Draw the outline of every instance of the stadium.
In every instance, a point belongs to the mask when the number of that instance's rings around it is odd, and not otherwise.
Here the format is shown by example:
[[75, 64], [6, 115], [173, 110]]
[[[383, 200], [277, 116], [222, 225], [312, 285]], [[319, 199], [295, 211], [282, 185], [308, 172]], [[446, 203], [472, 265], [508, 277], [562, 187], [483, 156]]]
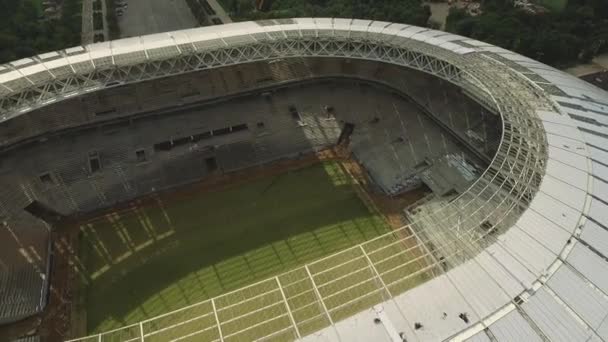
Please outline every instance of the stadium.
[[427, 28], [376, 21], [322, 18], [298, 18], [236, 23], [122, 39], [49, 53], [0, 66], [0, 245], [0, 328], [24, 340], [132, 341], [605, 341], [608, 333], [608, 93], [536, 61], [486, 43]]

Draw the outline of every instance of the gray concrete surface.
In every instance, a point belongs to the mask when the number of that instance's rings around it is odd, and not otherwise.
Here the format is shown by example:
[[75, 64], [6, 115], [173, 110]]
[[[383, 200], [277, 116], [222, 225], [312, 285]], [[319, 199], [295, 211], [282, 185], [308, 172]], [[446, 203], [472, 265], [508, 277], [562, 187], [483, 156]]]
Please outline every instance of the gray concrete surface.
[[206, 0], [210, 7], [215, 11], [215, 15], [209, 15], [209, 19], [211, 22], [213, 18], [217, 18], [218, 19], [223, 23], [231, 23], [232, 21], [231, 19], [217, 0]]
[[190, 28], [199, 26], [185, 0], [126, 0], [128, 6], [124, 11], [123, 15], [117, 18], [121, 32], [121, 37], [129, 37], [142, 35]]

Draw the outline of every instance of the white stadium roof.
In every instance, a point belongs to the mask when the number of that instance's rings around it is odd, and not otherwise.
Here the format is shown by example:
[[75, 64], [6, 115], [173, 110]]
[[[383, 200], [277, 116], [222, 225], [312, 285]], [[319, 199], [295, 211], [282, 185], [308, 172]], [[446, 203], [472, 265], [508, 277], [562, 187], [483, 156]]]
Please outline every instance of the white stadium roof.
[[[384, 300], [349, 317], [337, 319], [317, 283], [316, 262], [302, 269], [330, 323], [311, 334], [301, 334], [302, 322], [298, 322], [286, 290], [285, 277], [281, 276], [173, 313], [103, 335], [95, 335], [83, 340], [148, 340], [163, 332], [210, 316], [210, 322], [186, 336], [171, 338], [192, 337], [213, 330], [217, 340], [238, 340], [238, 333], [227, 333], [228, 325], [240, 317], [222, 318], [218, 312], [223, 300], [239, 293], [237, 303], [279, 292], [282, 305], [276, 316], [248, 326], [243, 322], [239, 329], [246, 331], [283, 317], [288, 325], [280, 325], [266, 337], [290, 336], [303, 341], [397, 341], [400, 333], [409, 341], [467, 340], [472, 341], [608, 341], [608, 160], [608, 93], [541, 63], [495, 46], [444, 32], [406, 25], [362, 20], [319, 18], [303, 18], [236, 23], [130, 38], [48, 53], [0, 66], [0, 120], [5, 121], [63, 98], [94, 90], [197, 70], [260, 60], [295, 57], [334, 57], [367, 59], [401, 65], [436, 75], [461, 87], [469, 94], [501, 114], [504, 125], [501, 147], [490, 168], [466, 195], [480, 202], [471, 201], [445, 209], [465, 213], [490, 210], [505, 217], [523, 202], [506, 198], [488, 205], [487, 192], [501, 193], [504, 182], [497, 182], [497, 175], [511, 179], [519, 193], [528, 192], [531, 199], [509, 225], [509, 229], [484, 250], [468, 249], [467, 261], [404, 293], [396, 293], [374, 266], [378, 263], [368, 255], [375, 252], [368, 243], [345, 251], [366, 259]], [[171, 325], [160, 328], [151, 323], [172, 316]], [[246, 314], [251, 315], [275, 304], [269, 302]], [[195, 315], [186, 312], [194, 307], [204, 307]], [[467, 245], [465, 237], [454, 242]], [[342, 259], [335, 267], [346, 264], [348, 259]], [[468, 323], [458, 316], [467, 313]]]

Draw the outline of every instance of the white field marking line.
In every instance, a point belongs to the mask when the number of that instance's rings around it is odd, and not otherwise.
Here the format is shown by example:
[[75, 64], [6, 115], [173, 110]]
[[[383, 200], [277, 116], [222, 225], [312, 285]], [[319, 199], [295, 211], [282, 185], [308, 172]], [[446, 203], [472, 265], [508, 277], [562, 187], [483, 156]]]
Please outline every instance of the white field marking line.
[[322, 316], [326, 316], [324, 312], [320, 312], [322, 313], [317, 314], [306, 319], [298, 322], [299, 325], [302, 325], [308, 323], [308, 322], [318, 318]]
[[[369, 255], [374, 254], [392, 246], [396, 244], [398, 244], [402, 242], [404, 242], [407, 240], [412, 239], [415, 237], [412, 235], [407, 236], [409, 237], [402, 238], [398, 238], [392, 242], [386, 245], [384, 245], [380, 247], [368, 252]], [[364, 245], [362, 244], [361, 244], [359, 245]]]
[[[372, 275], [371, 277], [367, 279], [354, 284], [349, 286], [345, 288], [341, 288], [341, 289], [337, 291], [325, 296], [325, 300], [335, 296], [346, 292], [347, 291], [352, 290], [352, 289], [362, 285], [366, 285], [364, 284], [371, 281], [376, 277]], [[369, 269], [369, 266], [365, 268]]]
[[289, 297], [289, 300], [292, 300], [306, 294], [310, 292], [313, 292], [314, 290], [315, 289], [311, 288], [309, 289], [308, 289], [295, 295]]
[[227, 324], [247, 317], [257, 313], [268, 309], [276, 306], [283, 303], [282, 299], [278, 301], [264, 306], [248, 312], [244, 314], [233, 317], [227, 320], [223, 320], [221, 324]]
[[316, 276], [317, 276], [335, 269], [345, 265], [349, 263], [351, 263], [363, 258], [365, 257], [363, 256], [357, 256], [356, 258], [352, 258], [347, 261], [341, 263], [333, 266], [329, 268], [323, 270], [313, 274]]
[[253, 340], [255, 342], [264, 341], [269, 339], [290, 329], [291, 329], [291, 327], [287, 327], [277, 331], [273, 332], [270, 334], [264, 336], [257, 339]]
[[422, 255], [413, 259], [410, 259], [408, 262], [400, 264], [394, 267], [387, 270], [385, 270], [379, 274], [383, 275], [394, 270], [405, 266], [409, 266], [414, 263], [427, 256], [425, 253], [424, 255]]
[[[338, 252], [334, 254], [332, 254], [316, 260], [303, 266], [308, 267], [313, 266], [330, 258], [339, 256], [340, 255], [347, 255], [347, 252], [349, 252], [357, 248], [358, 246], [359, 245], [354, 245], [356, 246], [353, 246]], [[387, 233], [383, 235], [388, 235], [393, 233], [391, 232]], [[380, 236], [378, 237], [382, 237], [384, 236]], [[369, 241], [364, 242], [365, 243]]]
[[314, 302], [311, 302], [299, 307], [292, 311], [294, 313], [298, 312], [318, 303], [316, 301], [312, 301]]
[[[209, 299], [204, 301], [196, 303], [190, 305], [170, 312], [153, 317], [152, 318], [141, 321], [141, 323], [147, 323], [152, 321], [158, 319], [168, 316], [181, 311], [187, 310], [200, 305], [205, 304], [212, 301], [212, 299]], [[135, 325], [137, 324], [132, 324]]]
[[[394, 234], [402, 230], [405, 230], [409, 226], [403, 226], [403, 227], [379, 236], [363, 243], [349, 248], [317, 260], [311, 264], [307, 264], [302, 267], [284, 273], [281, 275], [289, 274], [298, 271], [302, 268], [304, 268], [308, 274], [309, 278], [308, 279], [311, 279], [316, 292], [333, 326], [333, 322], [321, 298], [315, 283], [309, 270], [308, 265], [316, 264], [328, 258], [337, 256], [341, 254], [345, 254], [349, 251], [361, 245], [365, 245], [371, 242]], [[252, 287], [269, 281], [269, 279], [265, 279], [249, 285], [226, 293], [217, 297], [187, 306], [149, 319], [142, 321], [142, 323], [146, 323], [164, 317], [204, 304], [210, 301], [213, 303], [214, 299], [222, 298], [235, 293], [240, 292]], [[119, 328], [102, 333], [104, 335], [116, 331], [129, 328], [137, 325], [137, 323], [125, 327]], [[89, 336], [67, 341], [72, 342], [79, 341], [92, 336]], [[262, 296], [271, 292], [276, 291], [276, 289], [265, 292], [257, 296]], [[308, 278], [304, 278], [295, 282], [298, 282], [306, 280]], [[337, 265], [331, 268], [339, 267], [341, 265]], [[343, 265], [349, 262], [346, 262], [341, 264]], [[320, 272], [328, 271], [328, 269]], [[291, 282], [288, 286], [292, 284]]]
[[[279, 275], [276, 276], [285, 276], [292, 273], [299, 271], [303, 271], [303, 266], [299, 266], [301, 267], [298, 267], [294, 269], [287, 271]], [[303, 277], [304, 280], [307, 277]]]
[[128, 340], [122, 341], [125, 342], [141, 341], [143, 341], [141, 337], [136, 337]]
[[[214, 326], [203, 329], [195, 331], [186, 335], [183, 335], [177, 338], [171, 340], [169, 341], [174, 342], [182, 340], [205, 332], [211, 329], [212, 328], [217, 328]], [[211, 342], [220, 341], [219, 339], [215, 339]]]
[[329, 320], [330, 323], [333, 327], [334, 323], [333, 320], [330, 315], [324, 302], [323, 299], [320, 294], [313, 277], [310, 272], [310, 271], [306, 265], [305, 264], [305, 268], [310, 278], [317, 298]]
[[329, 285], [353, 275], [357, 274], [363, 271], [365, 271], [369, 269], [369, 267], [366, 262], [366, 266], [349, 272], [345, 274], [338, 277], [334, 278], [327, 282], [323, 283], [318, 286], [320, 290], [321, 289], [328, 285]]
[[264, 296], [269, 295], [275, 292], [279, 291], [279, 289], [273, 289], [266, 292], [263, 292], [252, 297], [242, 300], [237, 303], [230, 304], [219, 308], [217, 311], [220, 312], [231, 308], [248, 302]]
[[147, 333], [143, 336], [146, 337], [151, 336], [182, 325], [185, 324], [201, 319], [210, 315], [214, 313], [213, 312], [209, 312], [189, 319], [185, 321], [181, 321], [177, 323], [167, 326]]
[[368, 262], [370, 267], [376, 275], [376, 276], [388, 294], [391, 299], [393, 297], [391, 292], [386, 285], [381, 276], [377, 270], [369, 257], [362, 246], [360, 246], [360, 247]]
[[436, 265], [431, 265], [410, 274], [402, 278], [400, 278], [394, 281], [387, 284], [385, 285], [390, 286], [391, 286], [397, 283], [402, 282], [409, 279], [410, 278], [419, 274], [427, 271]]
[[113, 329], [102, 333], [90, 335], [83, 337], [75, 339], [64, 341], [67, 342], [73, 342], [82, 341], [97, 336], [101, 339], [101, 336], [104, 335], [110, 334], [121, 330], [126, 330], [135, 327], [139, 325], [139, 323], [135, 323], [130, 325], [118, 328]]
[[[387, 276], [391, 277], [389, 273], [398, 272], [400, 271], [400, 277], [403, 277], [403, 280], [409, 279], [410, 275], [414, 275], [419, 273], [420, 270], [427, 270], [427, 269], [438, 266], [435, 264], [431, 264], [433, 265], [428, 265], [420, 268], [420, 269], [413, 271], [413, 272], [409, 270], [406, 271], [400, 270], [403, 266], [399, 266], [395, 267], [390, 270], [380, 273], [382, 277], [383, 276]], [[404, 273], [406, 274], [408, 275], [404, 275]]]
[[[217, 300], [222, 299], [225, 297], [232, 295], [236, 293], [240, 293], [242, 290], [244, 294], [244, 291], [250, 288], [261, 284], [267, 282], [271, 282], [273, 278], [267, 278], [243, 287], [241, 288], [236, 289], [213, 298], [213, 299]], [[276, 291], [275, 290], [277, 289], [273, 289], [273, 290], [268, 292]]]
[[[377, 260], [373, 263], [378, 264], [379, 264], [391, 259], [395, 258], [395, 257], [403, 255], [405, 253], [411, 252], [413, 250], [420, 247], [421, 246], [417, 245], [406, 249], [402, 249], [402, 250], [387, 257], [379, 260]], [[371, 262], [371, 260], [368, 256], [368, 258]]]
[[214, 315], [215, 317], [216, 322], [218, 331], [219, 333], [220, 341], [223, 342], [224, 340], [220, 322], [218, 317], [216, 308], [215, 303], [216, 302], [212, 299], [211, 301]]
[[227, 339], [231, 337], [242, 333], [253, 329], [270, 322], [281, 318], [287, 315], [286, 313], [281, 315], [280, 315], [263, 321], [253, 325], [249, 326], [234, 333], [229, 334], [223, 337]]
[[383, 291], [383, 289], [381, 288], [376, 288], [376, 289], [370, 292], [360, 295], [359, 295], [355, 298], [345, 302], [330, 309], [330, 312], [340, 309], [357, 301], [359, 301], [366, 297], [370, 296], [376, 293], [376, 292]]
[[279, 276], [275, 276], [276, 281], [278, 286], [281, 291], [281, 295], [282, 295], [286, 310], [287, 310], [294, 329], [299, 340], [302, 337], [300, 333], [294, 318], [288, 302], [284, 292], [281, 286], [281, 283], [278, 277]]
[[304, 277], [306, 278], [299, 279], [293, 282], [283, 285], [283, 288], [286, 289], [292, 286], [293, 285], [300, 283], [304, 281], [309, 280], [309, 278], [308, 277]]

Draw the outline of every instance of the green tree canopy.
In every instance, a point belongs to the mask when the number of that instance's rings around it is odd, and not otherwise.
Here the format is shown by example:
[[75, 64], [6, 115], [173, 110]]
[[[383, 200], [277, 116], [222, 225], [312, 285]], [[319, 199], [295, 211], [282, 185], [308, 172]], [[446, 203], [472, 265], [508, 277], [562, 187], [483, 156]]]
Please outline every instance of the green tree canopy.
[[237, 10], [236, 4], [240, 4], [242, 0], [232, 0], [233, 6], [229, 6], [232, 15], [241, 20], [252, 20], [276, 18], [301, 17], [328, 17], [351, 18], [360, 18], [405, 23], [422, 26], [426, 25], [431, 13], [428, 6], [423, 6], [421, 0], [274, 0], [268, 12], [258, 12], [248, 8], [248, 11]]
[[80, 44], [81, 26], [81, 0], [64, 0], [60, 19], [47, 20], [41, 15], [38, 0], [0, 0], [0, 63], [6, 62], [50, 51], [62, 49]]
[[484, 5], [482, 14], [475, 17], [469, 16], [464, 10], [455, 8], [451, 9], [446, 23], [446, 30], [463, 35], [509, 49], [553, 66], [566, 66], [582, 61], [587, 61], [595, 55], [608, 49], [608, 1], [602, 0], [570, 0], [564, 11], [533, 14], [513, 7], [513, 3], [508, 0], [487, 0]]

